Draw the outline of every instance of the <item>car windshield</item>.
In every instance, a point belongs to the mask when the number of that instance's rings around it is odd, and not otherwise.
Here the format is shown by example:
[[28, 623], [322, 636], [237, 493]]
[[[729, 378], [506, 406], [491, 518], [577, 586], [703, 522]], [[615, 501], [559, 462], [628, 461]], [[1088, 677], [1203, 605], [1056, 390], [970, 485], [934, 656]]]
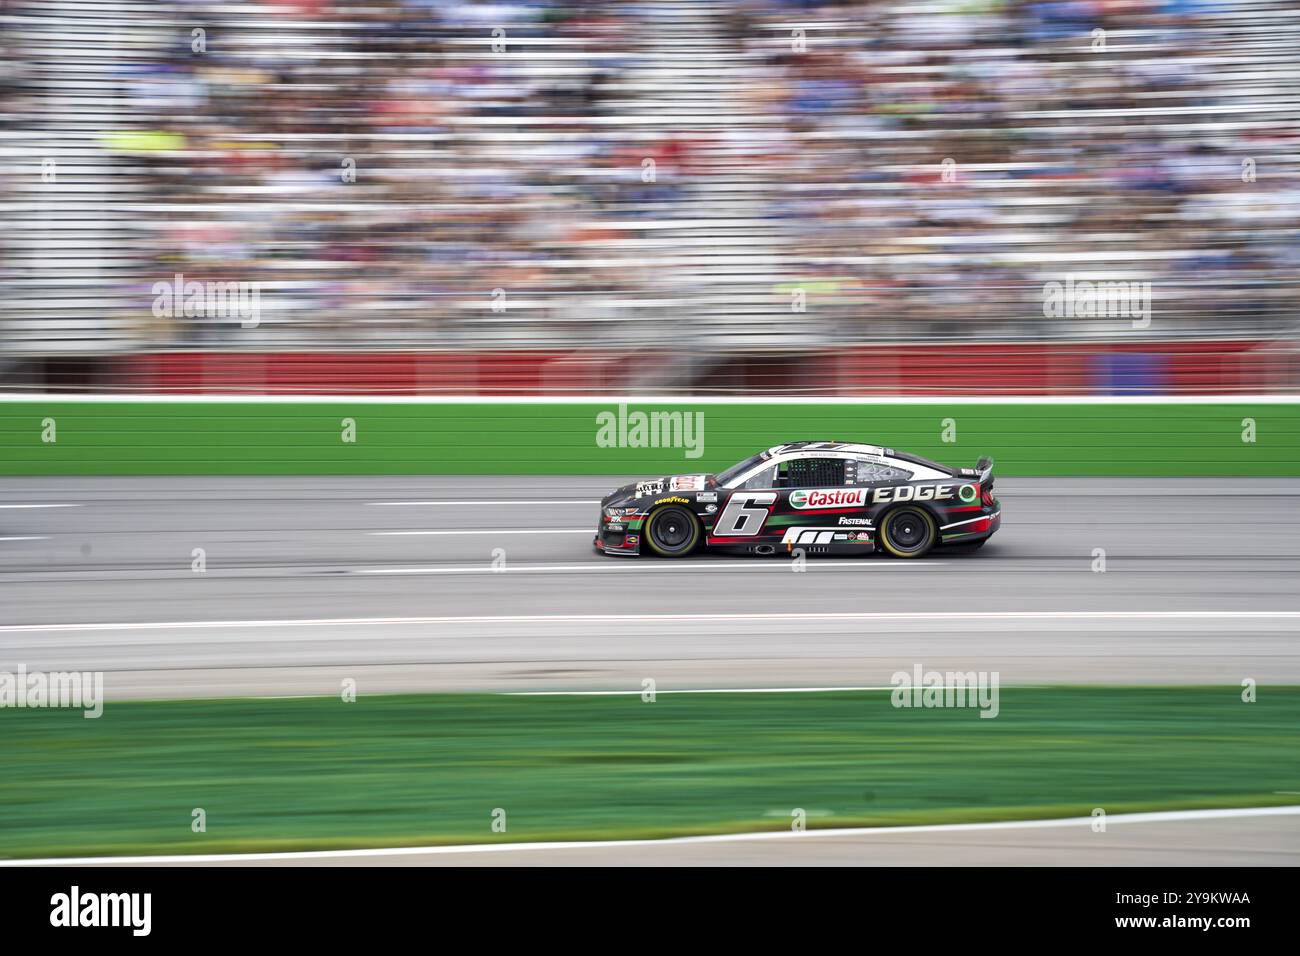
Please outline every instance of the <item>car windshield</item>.
[[716, 476], [717, 484], [725, 486], [733, 479], [763, 461], [772, 457], [768, 451], [763, 451], [730, 467]]

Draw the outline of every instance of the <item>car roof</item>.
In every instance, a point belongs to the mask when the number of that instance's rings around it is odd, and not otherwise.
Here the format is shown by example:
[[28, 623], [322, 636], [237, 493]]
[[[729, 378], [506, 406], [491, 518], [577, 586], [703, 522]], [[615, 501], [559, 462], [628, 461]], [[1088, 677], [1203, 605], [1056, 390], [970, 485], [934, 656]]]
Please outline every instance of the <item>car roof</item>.
[[[773, 446], [762, 453], [762, 460], [755, 463], [745, 471], [729, 480], [725, 487], [734, 488], [757, 472], [772, 466], [772, 460], [788, 457], [816, 457], [820, 452], [834, 457], [869, 456], [876, 461], [893, 462], [905, 468], [909, 466], [920, 466], [934, 473], [914, 480], [933, 480], [957, 474], [954, 470], [945, 465], [890, 448], [858, 442], [816, 441], [796, 441]], [[916, 468], [909, 468], [914, 473]]]
[[943, 474], [952, 475], [959, 474], [952, 467], [917, 455], [884, 447], [862, 443], [825, 441], [806, 441], [788, 443], [768, 449], [769, 456], [779, 456], [797, 453], [804, 454], [811, 452], [826, 452], [832, 454], [865, 455], [881, 458], [891, 459], [900, 463], [921, 466]]
[[778, 455], [800, 451], [817, 451], [840, 452], [853, 454], [892, 455], [892, 450], [875, 445], [863, 443], [828, 441], [797, 441], [774, 446], [767, 451], [771, 455]]

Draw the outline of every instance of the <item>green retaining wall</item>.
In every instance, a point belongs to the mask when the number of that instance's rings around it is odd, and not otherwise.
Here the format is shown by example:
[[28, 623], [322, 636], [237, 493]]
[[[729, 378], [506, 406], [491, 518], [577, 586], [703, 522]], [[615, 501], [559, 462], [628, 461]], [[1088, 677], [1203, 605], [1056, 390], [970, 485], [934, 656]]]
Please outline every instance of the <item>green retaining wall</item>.
[[[333, 474], [658, 474], [716, 471], [760, 449], [785, 441], [819, 439], [867, 441], [903, 449], [955, 465], [972, 465], [982, 453], [995, 457], [999, 475], [1300, 476], [1300, 400], [1172, 402], [1120, 400], [1092, 403], [941, 400], [920, 402], [735, 400], [731, 401], [650, 400], [608, 401], [381, 401], [363, 399], [210, 401], [204, 399], [143, 401], [25, 396], [0, 399], [0, 475]], [[635, 447], [637, 412], [702, 414], [702, 443], [695, 429], [676, 435], [701, 453], [685, 447]], [[355, 441], [344, 441], [344, 418], [355, 421]]]

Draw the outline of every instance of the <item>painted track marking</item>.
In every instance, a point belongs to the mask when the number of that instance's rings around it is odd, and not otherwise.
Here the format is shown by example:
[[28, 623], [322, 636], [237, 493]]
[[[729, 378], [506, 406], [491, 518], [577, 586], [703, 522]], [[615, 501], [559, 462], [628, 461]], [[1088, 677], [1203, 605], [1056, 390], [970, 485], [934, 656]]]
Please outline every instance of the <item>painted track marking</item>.
[[407, 625], [441, 625], [503, 623], [546, 624], [601, 623], [645, 623], [664, 624], [690, 622], [820, 622], [905, 623], [909, 622], [960, 623], [979, 621], [1082, 621], [1229, 620], [1255, 619], [1300, 620], [1300, 611], [1167, 610], [1163, 611], [1012, 611], [990, 612], [793, 612], [710, 614], [632, 614], [379, 617], [111, 623], [0, 625], [0, 633], [246, 628]]
[[592, 528], [576, 529], [521, 529], [501, 528], [499, 529], [447, 529], [423, 530], [370, 531], [366, 533], [375, 536], [396, 536], [487, 535], [554, 534], [585, 534], [594, 537], [596, 532]]
[[[563, 573], [583, 571], [608, 572], [630, 572], [689, 573], [724, 570], [758, 571], [762, 570], [788, 572], [791, 567], [791, 562], [778, 560], [760, 560], [717, 562], [700, 562], [663, 564], [653, 563], [654, 558], [631, 562], [587, 563], [563, 565], [521, 565], [509, 566], [502, 572], [495, 572], [487, 565], [444, 567], [433, 566], [402, 568], [364, 568], [349, 570], [348, 574], [371, 575], [448, 574], [487, 573]], [[816, 560], [815, 568], [890, 570], [945, 566], [948, 562], [932, 561], [921, 562], [865, 561], [861, 558], [839, 561]]]
[[498, 500], [464, 499], [462, 500], [421, 500], [399, 501], [376, 501], [366, 502], [370, 506], [431, 506], [448, 505], [455, 506], [478, 505], [506, 506], [517, 505], [551, 505], [555, 504], [596, 506], [600, 504], [600, 499], [508, 499]]
[[[975, 823], [843, 828], [814, 828], [796, 832], [787, 829], [749, 833], [734, 833], [658, 839], [627, 840], [526, 842], [314, 851], [299, 851], [229, 854], [185, 854], [152, 856], [82, 857], [0, 860], [0, 866], [58, 866], [124, 863], [192, 863], [271, 860], [309, 860], [318, 859], [551, 850], [646, 847], [773, 840], [886, 836], [894, 834], [977, 832], [1005, 830], [1082, 827], [1092, 828], [1095, 817], [1080, 817]], [[1106, 815], [1107, 825], [1173, 822], [1300, 815], [1300, 806], [1290, 806], [1147, 812]]]

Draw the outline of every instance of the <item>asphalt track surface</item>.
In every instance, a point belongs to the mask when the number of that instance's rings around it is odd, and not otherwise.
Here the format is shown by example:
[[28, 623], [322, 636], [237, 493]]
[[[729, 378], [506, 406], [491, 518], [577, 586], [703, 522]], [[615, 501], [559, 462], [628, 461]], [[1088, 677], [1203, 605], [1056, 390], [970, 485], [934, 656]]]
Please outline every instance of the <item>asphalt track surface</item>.
[[[883, 557], [809, 558], [802, 573], [788, 559], [702, 555], [679, 561], [603, 556], [590, 548], [598, 498], [627, 477], [0, 479], [0, 669], [104, 670], [107, 698], [334, 694], [345, 677], [357, 680], [359, 692], [638, 690], [649, 676], [663, 693], [674, 689], [881, 686], [899, 669], [998, 670], [1003, 683], [1300, 683], [1300, 497], [1291, 479], [997, 479], [1005, 516], [1001, 530], [980, 553], [901, 561]], [[204, 549], [205, 571], [194, 571], [194, 549]]]
[[[631, 476], [474, 478], [129, 478], [0, 480], [0, 670], [104, 670], [107, 699], [335, 694], [346, 677], [363, 693], [463, 690], [523, 692], [634, 691], [651, 676], [662, 693], [678, 690], [885, 686], [895, 670], [997, 670], [1004, 685], [1053, 683], [1180, 684], [1300, 683], [1300, 496], [1290, 479], [998, 479], [1003, 528], [981, 552], [904, 562], [878, 557], [811, 559], [799, 573], [788, 559], [701, 555], [684, 561], [607, 557], [590, 549], [599, 497]], [[1186, 864], [1300, 864], [1300, 816], [1136, 824], [1105, 838], [1058, 828], [853, 836], [819, 835], [802, 842], [756, 841], [368, 858], [346, 862], [453, 864], [677, 863]], [[205, 570], [194, 571], [195, 548], [204, 549]]]

